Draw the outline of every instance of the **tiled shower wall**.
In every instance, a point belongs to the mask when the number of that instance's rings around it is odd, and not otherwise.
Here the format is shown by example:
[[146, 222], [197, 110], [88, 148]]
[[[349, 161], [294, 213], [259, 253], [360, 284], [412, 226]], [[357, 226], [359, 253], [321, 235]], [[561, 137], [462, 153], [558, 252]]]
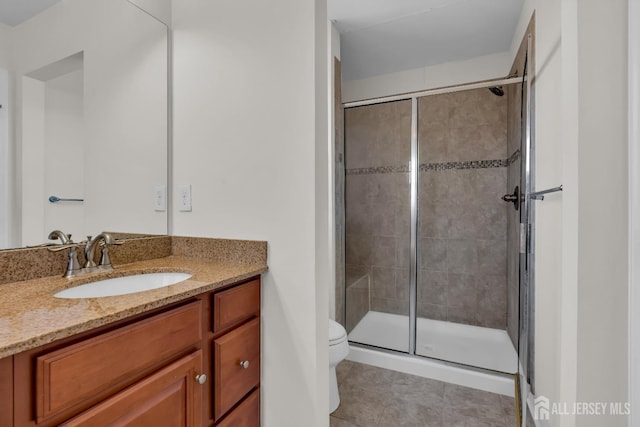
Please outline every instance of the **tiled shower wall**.
[[421, 167], [419, 173], [419, 201], [418, 316], [427, 318], [502, 329], [506, 329], [507, 299], [506, 261], [507, 257], [507, 206], [501, 199], [507, 187], [507, 98], [494, 95], [487, 88], [419, 98], [419, 156]]
[[[410, 159], [411, 101], [396, 102], [346, 109], [345, 115], [346, 195], [346, 237], [347, 317], [351, 319], [348, 326], [360, 320], [353, 312], [364, 315], [369, 310], [408, 315], [409, 309], [410, 179], [408, 170]], [[360, 288], [364, 282], [359, 280], [367, 276], [370, 290], [368, 301], [362, 298], [360, 293], [349, 288], [359, 282]], [[357, 301], [349, 301], [350, 295], [360, 295]], [[361, 306], [368, 302], [368, 307]]]
[[[507, 190], [507, 96], [497, 98], [487, 88], [426, 97], [419, 100], [419, 135], [418, 316], [505, 329], [507, 313], [507, 238], [507, 206], [500, 198]], [[411, 101], [396, 102], [348, 109], [345, 114], [346, 168], [346, 235], [347, 315], [352, 327], [366, 311], [366, 301], [359, 292], [358, 302], [349, 303], [349, 286], [366, 276], [370, 283], [369, 310], [408, 315], [409, 309], [410, 205], [409, 161], [410, 157]]]

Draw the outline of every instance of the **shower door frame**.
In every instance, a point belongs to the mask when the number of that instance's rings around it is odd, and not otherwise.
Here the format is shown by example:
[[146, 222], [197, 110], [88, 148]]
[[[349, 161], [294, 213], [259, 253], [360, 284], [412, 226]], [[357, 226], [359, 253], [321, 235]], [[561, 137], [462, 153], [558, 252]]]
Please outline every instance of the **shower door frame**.
[[[418, 201], [418, 174], [419, 164], [418, 141], [418, 98], [431, 95], [443, 94], [510, 84], [521, 84], [528, 79], [521, 77], [511, 77], [437, 88], [404, 94], [375, 98], [359, 101], [348, 102], [343, 104], [344, 110], [351, 108], [386, 103], [396, 101], [404, 101], [411, 100], [411, 138], [410, 181], [411, 206], [410, 267], [409, 320], [408, 355], [424, 358], [426, 356], [416, 355], [417, 294], [417, 263], [418, 247], [417, 243]], [[344, 318], [347, 319], [346, 312], [347, 308], [346, 299], [346, 287], [345, 290]], [[357, 344], [379, 349], [379, 347], [361, 343]], [[385, 348], [386, 351], [398, 351], [391, 349]], [[450, 363], [458, 364], [456, 362], [446, 361]], [[524, 137], [529, 138], [528, 134]]]

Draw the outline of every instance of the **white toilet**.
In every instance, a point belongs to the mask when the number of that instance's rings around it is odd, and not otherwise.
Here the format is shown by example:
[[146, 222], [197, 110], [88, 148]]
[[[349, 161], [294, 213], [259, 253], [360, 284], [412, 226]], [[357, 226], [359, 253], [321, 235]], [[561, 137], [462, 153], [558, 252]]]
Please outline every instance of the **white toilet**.
[[340, 399], [338, 389], [336, 371], [336, 367], [341, 361], [345, 359], [349, 352], [349, 348], [347, 338], [347, 333], [343, 326], [329, 318], [329, 363], [330, 409], [330, 413], [334, 412], [338, 407], [340, 403]]

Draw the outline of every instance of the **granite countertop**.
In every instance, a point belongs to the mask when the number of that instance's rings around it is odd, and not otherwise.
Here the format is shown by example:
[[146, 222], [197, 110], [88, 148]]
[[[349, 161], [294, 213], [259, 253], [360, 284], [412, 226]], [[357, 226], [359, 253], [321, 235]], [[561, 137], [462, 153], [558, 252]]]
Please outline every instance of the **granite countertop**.
[[[4, 284], [0, 286], [0, 358], [6, 357], [137, 314], [154, 309], [261, 274], [267, 270], [266, 264], [242, 264], [172, 255], [167, 257], [153, 259], [116, 266], [113, 272], [102, 272], [70, 279], [56, 276]], [[192, 277], [186, 281], [167, 287], [120, 296], [79, 299], [54, 299], [53, 294], [67, 288], [101, 279], [145, 272], [150, 272], [174, 271], [191, 273]]]

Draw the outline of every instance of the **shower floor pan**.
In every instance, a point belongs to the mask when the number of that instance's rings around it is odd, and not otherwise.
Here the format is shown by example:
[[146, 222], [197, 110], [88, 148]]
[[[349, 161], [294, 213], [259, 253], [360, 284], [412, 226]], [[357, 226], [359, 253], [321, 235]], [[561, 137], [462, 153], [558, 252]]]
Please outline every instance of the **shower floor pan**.
[[[418, 318], [416, 332], [416, 354], [422, 356], [490, 370], [505, 373], [512, 374], [517, 372], [518, 362], [517, 354], [506, 331], [502, 330], [428, 319]], [[409, 321], [408, 316], [369, 311], [348, 335], [349, 341], [408, 353]]]

